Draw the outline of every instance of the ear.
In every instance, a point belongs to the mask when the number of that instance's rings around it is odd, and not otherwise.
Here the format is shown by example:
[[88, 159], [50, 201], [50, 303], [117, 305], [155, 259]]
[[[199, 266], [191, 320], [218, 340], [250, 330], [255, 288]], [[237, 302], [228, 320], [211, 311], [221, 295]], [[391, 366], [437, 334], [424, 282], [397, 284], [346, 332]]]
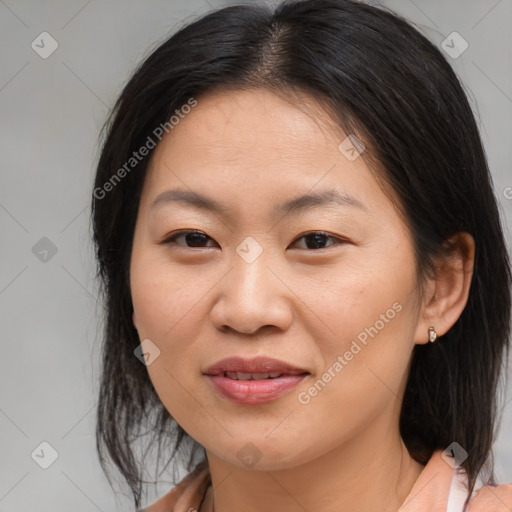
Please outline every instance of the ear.
[[414, 338], [416, 344], [428, 344], [428, 327], [433, 325], [439, 337], [443, 335], [455, 324], [465, 307], [468, 299], [474, 265], [475, 245], [474, 239], [469, 233], [460, 232], [445, 241], [446, 253], [440, 257], [436, 264], [436, 276], [425, 283], [425, 293]]

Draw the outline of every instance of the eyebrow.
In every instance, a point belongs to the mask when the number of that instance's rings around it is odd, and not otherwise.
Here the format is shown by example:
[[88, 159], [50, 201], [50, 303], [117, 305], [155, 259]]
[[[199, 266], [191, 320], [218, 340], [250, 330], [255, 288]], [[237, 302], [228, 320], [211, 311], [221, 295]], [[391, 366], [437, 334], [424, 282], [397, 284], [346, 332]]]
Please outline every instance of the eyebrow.
[[[362, 202], [351, 195], [334, 189], [326, 189], [321, 191], [308, 193], [274, 205], [271, 210], [272, 215], [286, 215], [292, 212], [301, 212], [319, 206], [326, 206], [334, 204], [344, 206], [352, 206], [368, 212], [370, 211]], [[176, 189], [172, 189], [163, 192], [157, 196], [151, 205], [150, 209], [153, 210], [162, 205], [172, 203], [177, 203], [186, 206], [191, 206], [203, 210], [208, 210], [223, 215], [227, 215], [229, 211], [228, 207], [222, 203], [214, 199], [190, 190]]]

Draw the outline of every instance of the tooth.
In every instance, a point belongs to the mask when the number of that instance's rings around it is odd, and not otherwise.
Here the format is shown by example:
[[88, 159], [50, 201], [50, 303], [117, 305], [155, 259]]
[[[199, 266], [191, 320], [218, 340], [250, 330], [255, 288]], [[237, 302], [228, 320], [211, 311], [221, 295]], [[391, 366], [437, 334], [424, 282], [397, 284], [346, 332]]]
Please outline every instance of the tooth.
[[261, 380], [266, 379], [269, 377], [269, 373], [253, 373], [252, 375], [252, 379], [255, 380]]
[[251, 373], [237, 372], [236, 371], [237, 375], [237, 379], [240, 380], [250, 380], [252, 375]]
[[225, 372], [226, 377], [230, 378], [231, 379], [237, 380], [238, 379], [237, 372]]
[[273, 373], [268, 373], [269, 377], [274, 378], [278, 377], [283, 374], [279, 372], [271, 372]]

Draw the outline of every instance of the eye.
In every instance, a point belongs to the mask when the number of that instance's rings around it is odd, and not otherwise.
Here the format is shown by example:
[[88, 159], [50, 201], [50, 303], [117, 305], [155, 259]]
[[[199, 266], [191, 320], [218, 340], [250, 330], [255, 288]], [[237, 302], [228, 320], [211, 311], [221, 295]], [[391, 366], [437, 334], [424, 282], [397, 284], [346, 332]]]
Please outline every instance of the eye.
[[[208, 240], [214, 241], [213, 239], [201, 231], [182, 231], [173, 234], [162, 241], [161, 244], [166, 245], [182, 245], [175, 242], [181, 238], [185, 239], [185, 247], [193, 248], [204, 247]], [[306, 247], [301, 247], [307, 249], [320, 249], [343, 243], [345, 242], [340, 239], [322, 231], [314, 231], [305, 234], [295, 240], [294, 244], [303, 239], [306, 241]], [[335, 242], [325, 246], [325, 241], [329, 239]]]
[[314, 232], [307, 233], [296, 239], [296, 241], [303, 239], [306, 241], [306, 249], [318, 249], [327, 248], [324, 245], [326, 239], [334, 240], [334, 243], [327, 246], [327, 247], [345, 242], [340, 239], [322, 231], [312, 231]]
[[[213, 240], [202, 232], [198, 231], [180, 231], [182, 232], [175, 233], [165, 239], [161, 243], [164, 245], [168, 245], [175, 244], [175, 241], [183, 237], [186, 243], [185, 247], [202, 247], [206, 240]], [[181, 245], [180, 243], [175, 245]]]

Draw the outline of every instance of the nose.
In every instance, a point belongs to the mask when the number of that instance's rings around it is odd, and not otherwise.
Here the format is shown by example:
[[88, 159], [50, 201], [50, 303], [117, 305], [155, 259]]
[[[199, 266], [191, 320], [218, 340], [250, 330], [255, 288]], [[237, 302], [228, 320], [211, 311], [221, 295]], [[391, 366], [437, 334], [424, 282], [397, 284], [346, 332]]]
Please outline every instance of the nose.
[[274, 329], [284, 331], [288, 329], [293, 319], [292, 306], [293, 294], [287, 286], [285, 276], [281, 275], [276, 265], [271, 265], [262, 254], [257, 260], [249, 263], [236, 255], [231, 271], [219, 283], [220, 294], [211, 311], [211, 320], [218, 330], [225, 331], [231, 330], [245, 334], [254, 334], [260, 330], [267, 330]]

